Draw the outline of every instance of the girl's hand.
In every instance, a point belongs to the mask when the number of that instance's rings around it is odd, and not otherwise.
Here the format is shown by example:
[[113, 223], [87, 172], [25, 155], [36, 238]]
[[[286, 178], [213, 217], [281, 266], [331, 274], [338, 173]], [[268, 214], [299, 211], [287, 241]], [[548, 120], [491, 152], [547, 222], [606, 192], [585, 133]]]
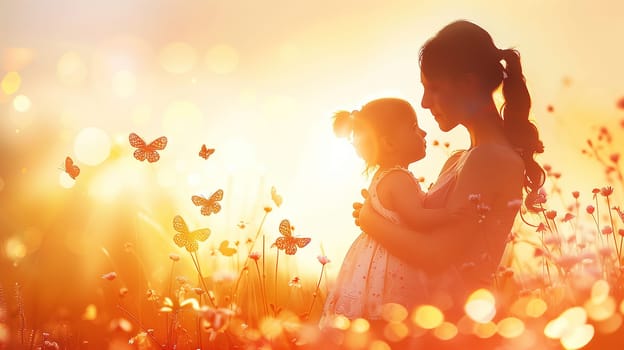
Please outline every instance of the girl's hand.
[[[363, 207], [364, 203], [358, 202], [354, 202], [353, 205], [353, 209], [352, 216], [354, 217], [356, 226], [359, 226], [359, 220], [361, 208]], [[365, 201], [368, 199], [369, 195], [368, 191], [365, 189], [361, 189], [361, 194]]]

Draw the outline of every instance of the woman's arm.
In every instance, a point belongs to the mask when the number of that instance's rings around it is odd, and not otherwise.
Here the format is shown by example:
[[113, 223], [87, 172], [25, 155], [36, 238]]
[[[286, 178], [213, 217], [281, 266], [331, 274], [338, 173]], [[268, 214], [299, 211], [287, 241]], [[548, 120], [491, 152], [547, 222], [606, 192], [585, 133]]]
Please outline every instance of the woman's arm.
[[507, 202], [513, 199], [521, 198], [521, 191], [523, 180], [523, 161], [506, 147], [480, 147], [471, 151], [456, 181], [455, 186], [446, 203], [450, 211], [473, 206], [468, 197], [472, 194], [479, 194], [482, 202], [488, 204], [492, 209], [484, 221], [480, 223], [471, 215], [463, 215], [448, 225], [432, 228], [425, 233], [390, 223], [374, 212], [368, 202], [361, 208], [358, 220], [363, 231], [370, 235], [392, 254], [415, 266], [434, 271], [447, 267], [451, 263], [461, 261], [467, 256], [474, 255], [475, 248], [471, 243], [473, 236], [482, 229], [487, 236], [491, 236], [493, 244], [503, 245], [517, 211], [506, 209]]
[[416, 181], [411, 174], [401, 170], [393, 170], [386, 174], [377, 186], [377, 192], [383, 205], [397, 213], [404, 224], [412, 229], [419, 230], [426, 233], [433, 228], [451, 222], [455, 217], [454, 213], [446, 208], [427, 209], [423, 207], [424, 193]]

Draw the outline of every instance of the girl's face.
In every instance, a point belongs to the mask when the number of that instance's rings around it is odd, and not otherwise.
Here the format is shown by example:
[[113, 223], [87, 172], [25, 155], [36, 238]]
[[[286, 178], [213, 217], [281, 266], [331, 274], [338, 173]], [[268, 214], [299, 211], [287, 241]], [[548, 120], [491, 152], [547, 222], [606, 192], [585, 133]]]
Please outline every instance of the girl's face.
[[424, 158], [426, 151], [426, 142], [425, 140], [426, 132], [420, 128], [416, 119], [414, 117], [413, 124], [409, 125], [398, 130], [397, 131], [396, 137], [394, 142], [397, 150], [403, 153], [404, 159], [408, 164]]
[[462, 118], [463, 112], [461, 98], [463, 95], [456, 85], [447, 79], [433, 80], [429, 80], [421, 72], [421, 80], [424, 90], [423, 96], [421, 102], [421, 106], [426, 109], [429, 109], [442, 131], [450, 131], [462, 122]]

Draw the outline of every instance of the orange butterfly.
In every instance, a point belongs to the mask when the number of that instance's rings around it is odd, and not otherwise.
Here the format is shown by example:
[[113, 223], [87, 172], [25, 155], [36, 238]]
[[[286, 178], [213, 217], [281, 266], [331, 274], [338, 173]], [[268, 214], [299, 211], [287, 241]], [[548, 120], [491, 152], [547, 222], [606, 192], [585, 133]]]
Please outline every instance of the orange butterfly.
[[80, 168], [76, 165], [74, 163], [72, 159], [68, 156], [65, 161], [65, 167], [64, 171], [73, 179], [75, 180], [76, 178], [80, 173]]
[[215, 149], [213, 148], [208, 149], [205, 144], [203, 144], [200, 151], [199, 152], [199, 156], [207, 160], [211, 154], [212, 155], [215, 151]]
[[220, 243], [219, 250], [224, 256], [230, 256], [234, 255], [237, 251], [237, 249], [229, 247], [229, 241], [227, 240], [225, 240]]
[[294, 237], [292, 234], [292, 227], [287, 219], [281, 221], [279, 228], [279, 232], [284, 236], [277, 238], [274, 244], [279, 250], [285, 250], [286, 255], [294, 255], [297, 251], [297, 247], [302, 248], [309, 244], [312, 238], [298, 237]]
[[151, 163], [155, 162], [159, 160], [160, 156], [157, 151], [160, 150], [164, 150], [167, 144], [167, 138], [163, 136], [156, 139], [149, 144], [146, 144], [144, 140], [135, 133], [131, 133], [129, 136], [129, 141], [132, 147], [138, 148], [134, 151], [134, 156], [138, 161], [143, 161], [146, 159]]
[[205, 216], [209, 216], [213, 213], [218, 213], [221, 209], [221, 205], [217, 202], [223, 199], [223, 189], [219, 189], [211, 195], [209, 199], [202, 196], [197, 195], [193, 195], [191, 198], [193, 203], [197, 206], [201, 206], [201, 214]]
[[174, 235], [173, 239], [175, 244], [179, 247], [185, 247], [187, 251], [194, 252], [198, 250], [198, 241], [204, 241], [208, 238], [211, 233], [210, 229], [206, 228], [196, 230], [191, 232], [188, 228], [187, 224], [181, 216], [176, 215], [173, 220], [173, 227], [178, 233]]

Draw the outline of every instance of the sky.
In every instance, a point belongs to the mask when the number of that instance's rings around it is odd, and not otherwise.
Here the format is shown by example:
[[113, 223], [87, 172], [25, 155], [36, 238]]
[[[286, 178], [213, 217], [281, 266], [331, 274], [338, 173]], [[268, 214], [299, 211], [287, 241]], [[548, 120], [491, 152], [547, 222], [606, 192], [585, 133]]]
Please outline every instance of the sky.
[[[538, 160], [562, 173], [562, 187], [588, 192], [605, 184], [601, 166], [581, 153], [588, 137], [594, 137], [603, 124], [622, 136], [619, 124], [624, 112], [615, 105], [624, 94], [622, 1], [553, 0], [549, 1], [324, 1], [176, 1], [154, 0], [93, 2], [24, 0], [0, 2], [0, 79], [15, 71], [21, 79], [17, 91], [0, 91], [1, 158], [10, 166], [0, 172], [1, 194], [13, 206], [33, 206], [32, 198], [46, 198], [50, 207], [78, 205], [71, 200], [86, 201], [82, 209], [96, 223], [130, 192], [134, 206], [165, 232], [173, 232], [164, 226], [175, 213], [184, 213], [193, 225], [204, 225], [189, 200], [190, 194], [210, 194], [220, 187], [225, 189], [223, 217], [208, 222], [226, 231], [241, 220], [258, 224], [264, 205], [270, 204], [270, 188], [274, 185], [285, 201], [266, 222], [274, 232], [280, 219], [289, 218], [298, 229], [295, 234], [314, 237], [306, 255], [326, 254], [339, 261], [359, 232], [352, 222], [350, 207], [368, 181], [361, 173], [363, 167], [348, 143], [335, 139], [331, 133], [331, 117], [336, 110], [355, 110], [373, 98], [392, 96], [407, 98], [415, 107], [430, 144], [434, 139], [450, 143], [453, 149], [468, 146], [465, 129], [442, 134], [427, 111], [420, 107], [422, 88], [419, 82], [418, 55], [421, 45], [446, 24], [457, 19], [470, 19], [490, 32], [499, 48], [513, 47], [521, 52], [525, 76], [533, 99], [532, 119], [538, 126], [547, 151]], [[170, 140], [160, 162], [150, 165], [136, 163], [126, 139], [134, 131], [148, 142], [165, 134]], [[433, 182], [447, 154], [446, 149], [430, 147], [427, 158], [410, 167], [416, 175]], [[83, 172], [74, 183], [58, 173], [66, 156], [73, 156]], [[195, 154], [203, 142], [217, 151], [204, 163]], [[8, 236], [22, 232], [17, 223], [8, 230]], [[108, 245], [101, 236], [97, 244]]]

